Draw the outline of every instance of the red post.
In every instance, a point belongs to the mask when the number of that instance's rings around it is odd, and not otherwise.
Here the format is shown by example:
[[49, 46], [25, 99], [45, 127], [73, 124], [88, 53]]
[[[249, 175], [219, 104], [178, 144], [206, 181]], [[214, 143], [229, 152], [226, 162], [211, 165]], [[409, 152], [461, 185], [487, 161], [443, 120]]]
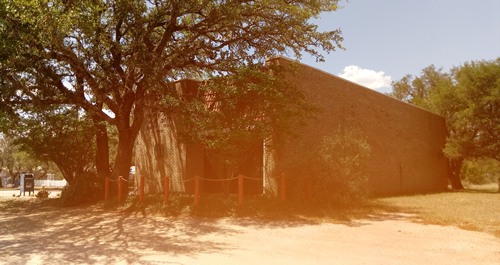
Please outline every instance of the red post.
[[280, 198], [282, 202], [284, 202], [286, 198], [286, 179], [285, 174], [281, 174], [280, 177]]
[[198, 206], [197, 205], [199, 204], [200, 190], [200, 181], [199, 176], [195, 176], [194, 181], [194, 199], [194, 205]]
[[243, 175], [239, 175], [238, 178], [238, 204], [240, 207], [243, 203], [243, 199], [244, 185], [244, 177]]
[[164, 202], [167, 203], [169, 199], [170, 182], [170, 177], [168, 176], [167, 175], [164, 179], [164, 191], [163, 189], [164, 195]]
[[119, 176], [118, 179], [118, 200], [120, 203], [123, 199], [123, 191], [122, 191], [123, 189], [122, 176]]
[[108, 177], [105, 177], [104, 193], [104, 199], [107, 200], [109, 199], [109, 191], [110, 181]]
[[142, 175], [140, 176], [139, 187], [139, 193], [140, 201], [143, 202], [144, 202], [144, 176]]

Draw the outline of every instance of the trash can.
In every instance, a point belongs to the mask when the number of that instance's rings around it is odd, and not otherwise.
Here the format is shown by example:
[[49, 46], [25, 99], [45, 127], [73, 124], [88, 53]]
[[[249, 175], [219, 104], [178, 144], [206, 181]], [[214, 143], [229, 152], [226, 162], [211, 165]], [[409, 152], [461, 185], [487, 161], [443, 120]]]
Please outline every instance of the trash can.
[[22, 193], [24, 197], [25, 196], [25, 192], [29, 192], [29, 196], [31, 196], [31, 193], [32, 191], [34, 196], [34, 175], [30, 173], [22, 173], [20, 177], [20, 196]]

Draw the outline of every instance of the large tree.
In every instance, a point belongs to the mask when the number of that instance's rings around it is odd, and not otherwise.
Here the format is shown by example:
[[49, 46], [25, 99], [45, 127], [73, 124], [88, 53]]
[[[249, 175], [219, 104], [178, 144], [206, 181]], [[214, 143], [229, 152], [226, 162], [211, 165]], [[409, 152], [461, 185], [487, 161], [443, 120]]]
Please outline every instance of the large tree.
[[167, 82], [185, 77], [224, 75], [238, 71], [241, 67], [265, 61], [266, 57], [278, 54], [291, 53], [299, 58], [303, 51], [323, 60], [319, 50], [330, 52], [340, 46], [341, 36], [339, 30], [320, 32], [310, 20], [323, 12], [336, 11], [338, 0], [243, 1], [227, 0], [174, 0], [170, 1], [144, 0], [76, 0], [72, 1], [54, 0], [0, 0], [0, 82], [2, 104], [14, 104], [24, 102], [47, 104], [67, 103], [79, 106], [98, 122], [104, 122], [116, 127], [119, 139], [114, 171], [115, 175], [128, 175], [135, 140], [144, 119], [145, 98], [164, 88]]
[[500, 160], [500, 58], [489, 61], [473, 61], [454, 68], [449, 73], [445, 73], [432, 66], [426, 67], [418, 77], [407, 76], [398, 81], [393, 83], [393, 90], [390, 95], [402, 100], [430, 110], [445, 117], [449, 133], [444, 150], [444, 152], [450, 160], [452, 172], [450, 182], [455, 189], [462, 189], [463, 187], [460, 181], [460, 172], [464, 161], [472, 159], [481, 159], [486, 158]]

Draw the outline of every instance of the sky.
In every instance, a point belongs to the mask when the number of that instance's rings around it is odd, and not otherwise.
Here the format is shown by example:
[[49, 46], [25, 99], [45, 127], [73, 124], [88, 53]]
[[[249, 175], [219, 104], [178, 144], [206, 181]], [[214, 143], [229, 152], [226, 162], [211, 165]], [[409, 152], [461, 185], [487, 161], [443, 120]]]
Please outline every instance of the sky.
[[344, 39], [342, 45], [346, 48], [325, 55], [325, 62], [316, 62], [315, 58], [304, 55], [300, 61], [306, 64], [363, 85], [383, 93], [391, 91], [391, 82], [399, 80], [407, 74], [418, 76], [422, 69], [432, 64], [445, 71], [471, 60], [493, 60], [500, 56], [500, 0], [353, 0], [342, 0], [340, 9], [334, 12], [324, 14], [314, 22], [323, 31], [341, 28]]

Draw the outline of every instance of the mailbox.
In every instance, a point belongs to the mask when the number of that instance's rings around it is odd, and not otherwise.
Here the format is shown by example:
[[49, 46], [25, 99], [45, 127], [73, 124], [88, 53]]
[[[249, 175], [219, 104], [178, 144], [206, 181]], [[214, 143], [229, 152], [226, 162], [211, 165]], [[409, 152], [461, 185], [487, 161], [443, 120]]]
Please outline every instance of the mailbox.
[[35, 188], [34, 181], [34, 175], [30, 173], [22, 173], [20, 177], [20, 196], [22, 193], [24, 197], [25, 196], [25, 192], [29, 192], [29, 194], [30, 196], [32, 191], [34, 195], [34, 186]]

